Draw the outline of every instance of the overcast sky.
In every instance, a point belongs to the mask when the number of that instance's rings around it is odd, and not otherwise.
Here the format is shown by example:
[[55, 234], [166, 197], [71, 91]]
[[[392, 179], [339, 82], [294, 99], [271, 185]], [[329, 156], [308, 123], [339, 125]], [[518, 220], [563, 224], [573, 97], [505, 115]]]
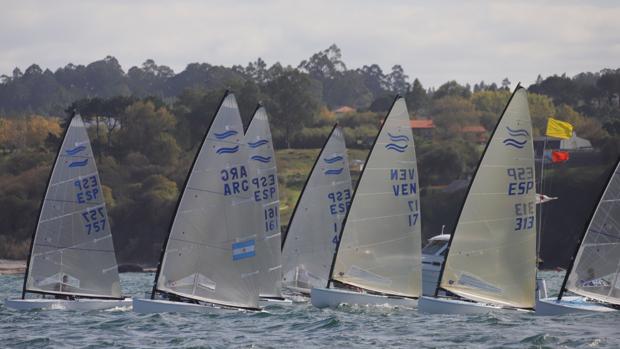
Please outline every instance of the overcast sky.
[[23, 70], [32, 63], [54, 70], [69, 63], [84, 64], [112, 55], [119, 60], [125, 70], [150, 58], [179, 72], [190, 62], [205, 62], [228, 66], [247, 63], [261, 57], [270, 65], [277, 61], [295, 66], [302, 60], [334, 43], [342, 49], [343, 59], [349, 69], [376, 62], [387, 72], [395, 64], [401, 64], [411, 78], [418, 77], [427, 88], [454, 79], [462, 83], [499, 82], [505, 77], [528, 84], [535, 81], [537, 75], [566, 74], [620, 67], [620, 1], [449, 1], [349, 0], [181, 1], [104, 0], [46, 1], [19, 0], [2, 2], [0, 6], [0, 74], [8, 74], [17, 66]]

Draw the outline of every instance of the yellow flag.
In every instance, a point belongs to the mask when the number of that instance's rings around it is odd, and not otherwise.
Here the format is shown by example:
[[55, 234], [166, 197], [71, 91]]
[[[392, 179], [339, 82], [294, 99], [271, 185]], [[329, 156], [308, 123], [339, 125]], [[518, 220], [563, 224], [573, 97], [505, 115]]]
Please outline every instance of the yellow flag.
[[552, 137], [563, 139], [568, 139], [572, 137], [573, 127], [570, 123], [554, 119], [555, 118], [549, 118], [547, 124], [546, 135]]

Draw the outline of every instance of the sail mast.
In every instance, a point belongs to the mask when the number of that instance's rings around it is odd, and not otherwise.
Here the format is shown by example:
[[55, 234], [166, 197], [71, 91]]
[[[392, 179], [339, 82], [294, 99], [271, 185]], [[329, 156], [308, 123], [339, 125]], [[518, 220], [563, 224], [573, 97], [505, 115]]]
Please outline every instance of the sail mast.
[[188, 183], [201, 151], [208, 136], [210, 130], [222, 105], [230, 93], [230, 91], [226, 90], [217, 107], [200, 143], [186, 177], [183, 186], [176, 204], [174, 212], [171, 217], [167, 236], [162, 247], [157, 269], [151, 294], [151, 299], [155, 299], [156, 292], [162, 292], [157, 289], [157, 285], [166, 251], [174, 223], [176, 217], [180, 206], [182, 197], [187, 187]]
[[608, 177], [606, 184], [599, 194], [597, 204], [593, 209], [585, 226], [576, 243], [576, 248], [574, 252], [571, 256], [570, 262], [565, 274], [557, 299], [560, 300], [566, 290], [566, 286], [570, 276], [573, 270], [576, 258], [581, 248], [585, 238], [590, 228], [594, 218], [613, 179], [618, 172], [620, 164], [620, 156], [617, 160]]
[[302, 198], [308, 185], [310, 178], [322, 156], [326, 146], [330, 139], [331, 139], [332, 135], [337, 128], [339, 123], [335, 123], [328, 135], [328, 136], [324, 142], [320, 152], [319, 153], [312, 166], [301, 191], [290, 218], [287, 226], [286, 233], [282, 238], [282, 243], [281, 249], [284, 250], [285, 246], [286, 240], [289, 234], [290, 228], [295, 217]]
[[[357, 180], [351, 199], [351, 204], [354, 200], [359, 187], [360, 181], [366, 169], [368, 162], [373, 151], [377, 143], [379, 135], [380, 135], [386, 123], [387, 118], [394, 107], [396, 101], [400, 98], [403, 98], [399, 95], [396, 95], [394, 100], [383, 122], [380, 126], [378, 132], [368, 153], [365, 160], [364, 165]], [[340, 231], [337, 242], [333, 257], [329, 274], [329, 279], [327, 285], [328, 289], [330, 285], [334, 280], [332, 278], [338, 253], [342, 239], [342, 235], [348, 219], [351, 210], [349, 208], [346, 213], [341, 226]]]
[[336, 256], [331, 266], [331, 281], [357, 287], [369, 291], [390, 295], [414, 298], [419, 297], [421, 286], [421, 233], [418, 172], [414, 141], [410, 123], [410, 118], [404, 98], [397, 97], [384, 120], [381, 129], [376, 138], [356, 187], [346, 219], [341, 229]]
[[27, 262], [24, 278], [22, 292], [22, 299], [25, 299], [25, 295], [27, 291], [27, 281], [29, 276], [30, 268], [30, 263], [34, 246], [36, 234], [38, 227], [38, 223], [41, 218], [46, 196], [49, 189], [50, 184], [55, 167], [59, 157], [68, 132], [70, 126], [73, 119], [76, 115], [75, 111], [73, 111], [71, 116], [68, 120], [67, 127], [65, 128], [55, 156], [54, 161], [50, 169], [43, 197], [40, 204], [39, 211], [37, 217], [37, 223], [34, 227], [30, 244], [28, 257], [26, 261]]
[[441, 288], [441, 281], [444, 273], [447, 257], [449, 255], [454, 236], [468, 196], [471, 190], [475, 178], [480, 168], [480, 166], [495, 134], [505, 114], [507, 109], [516, 93], [521, 87], [520, 82], [518, 84], [505, 106], [490, 136], [480, 157], [477, 165], [468, 185], [464, 198], [457, 215], [457, 219], [449, 239], [445, 254], [444, 262], [441, 265], [438, 279], [437, 288], [436, 286], [434, 297], [438, 297], [438, 294]]

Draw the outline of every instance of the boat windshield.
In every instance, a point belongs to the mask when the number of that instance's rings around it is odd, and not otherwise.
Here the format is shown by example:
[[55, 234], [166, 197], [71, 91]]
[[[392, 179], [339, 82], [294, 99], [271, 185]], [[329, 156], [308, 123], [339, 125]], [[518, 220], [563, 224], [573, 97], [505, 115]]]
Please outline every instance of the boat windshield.
[[435, 241], [431, 241], [423, 248], [422, 253], [428, 255], [435, 255], [439, 251], [446, 245], [447, 241], [437, 240], [433, 240]]

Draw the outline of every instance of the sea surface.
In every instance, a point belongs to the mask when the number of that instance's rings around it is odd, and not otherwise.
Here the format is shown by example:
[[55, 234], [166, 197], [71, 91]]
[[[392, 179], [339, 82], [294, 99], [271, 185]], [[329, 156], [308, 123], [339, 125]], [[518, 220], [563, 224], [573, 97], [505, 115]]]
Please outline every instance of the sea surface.
[[[308, 304], [301, 303], [288, 306], [271, 306], [260, 312], [223, 311], [215, 314], [161, 314], [139, 315], [128, 309], [83, 312], [55, 310], [19, 312], [0, 306], [0, 348], [61, 348], [68, 347], [91, 348], [258, 348], [353, 347], [368, 348], [386, 347], [423, 348], [620, 348], [620, 314], [569, 315], [554, 317], [540, 317], [518, 312], [508, 312], [474, 316], [434, 315], [421, 314], [414, 310], [396, 309], [384, 307], [346, 307], [319, 310]], [[120, 275], [124, 293], [141, 298], [150, 289], [154, 275], [150, 273], [128, 273]], [[19, 297], [23, 280], [21, 275], [13, 276], [0, 276], [0, 298]], [[551, 293], [556, 293], [564, 274], [544, 271], [541, 275], [547, 278]]]

